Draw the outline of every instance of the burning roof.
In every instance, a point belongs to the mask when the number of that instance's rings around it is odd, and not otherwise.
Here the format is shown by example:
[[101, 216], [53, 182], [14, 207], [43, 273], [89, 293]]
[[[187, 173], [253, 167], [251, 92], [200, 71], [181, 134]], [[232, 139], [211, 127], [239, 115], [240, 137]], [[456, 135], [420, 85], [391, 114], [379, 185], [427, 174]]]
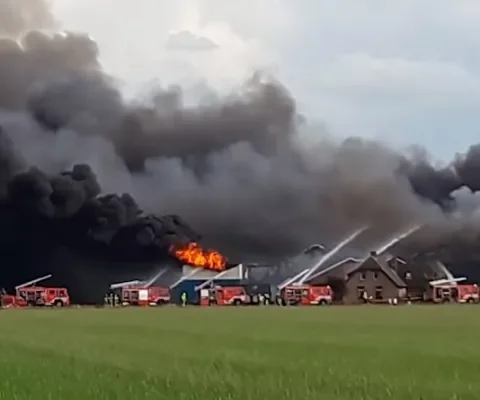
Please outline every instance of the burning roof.
[[208, 250], [200, 248], [199, 243], [191, 242], [183, 246], [173, 245], [170, 248], [171, 253], [180, 261], [186, 264], [196, 267], [219, 271], [225, 270], [227, 265], [227, 259], [218, 252], [214, 250]]

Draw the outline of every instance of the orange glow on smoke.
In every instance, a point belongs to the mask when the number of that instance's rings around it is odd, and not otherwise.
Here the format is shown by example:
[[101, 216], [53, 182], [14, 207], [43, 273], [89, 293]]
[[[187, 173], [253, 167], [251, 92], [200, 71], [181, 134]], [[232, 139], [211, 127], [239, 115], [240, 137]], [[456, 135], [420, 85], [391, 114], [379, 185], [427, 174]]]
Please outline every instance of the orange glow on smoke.
[[172, 246], [172, 252], [178, 260], [183, 262], [192, 266], [208, 269], [219, 271], [225, 270], [227, 261], [226, 258], [216, 251], [203, 249], [196, 243], [193, 242], [183, 247], [176, 247]]

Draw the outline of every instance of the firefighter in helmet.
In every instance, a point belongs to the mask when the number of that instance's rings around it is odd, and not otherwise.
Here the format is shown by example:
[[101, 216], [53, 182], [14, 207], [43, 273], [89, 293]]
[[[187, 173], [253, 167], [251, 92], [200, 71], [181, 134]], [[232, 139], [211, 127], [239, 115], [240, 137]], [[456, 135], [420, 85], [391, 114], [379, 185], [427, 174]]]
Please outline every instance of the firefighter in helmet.
[[106, 294], [105, 292], [104, 301], [104, 305], [106, 306], [110, 305], [110, 299], [108, 291]]
[[182, 306], [185, 307], [187, 303], [187, 296], [186, 292], [182, 292], [181, 297]]

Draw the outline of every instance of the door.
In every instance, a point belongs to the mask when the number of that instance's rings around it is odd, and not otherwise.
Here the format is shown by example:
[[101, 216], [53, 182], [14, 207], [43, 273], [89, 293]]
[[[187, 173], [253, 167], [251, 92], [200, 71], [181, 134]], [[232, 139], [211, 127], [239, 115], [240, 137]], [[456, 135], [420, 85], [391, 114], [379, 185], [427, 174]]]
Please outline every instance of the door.
[[310, 305], [312, 298], [313, 297], [311, 292], [312, 291], [307, 288], [303, 289], [302, 288], [301, 297], [301, 304], [304, 305]]
[[438, 302], [442, 301], [442, 289], [440, 288], [434, 288], [433, 295], [434, 293], [433, 298], [434, 302]]
[[455, 302], [459, 301], [459, 292], [458, 287], [453, 287], [451, 290], [451, 301], [455, 301]]
[[57, 295], [57, 291], [54, 289], [48, 289], [47, 292], [47, 298], [45, 299], [45, 303], [50, 304], [56, 299]]
[[225, 299], [224, 293], [223, 289], [218, 289], [216, 293], [216, 300], [218, 305], [224, 305]]
[[134, 290], [130, 291], [130, 303], [133, 305], [138, 305], [139, 303], [139, 294], [138, 290]]

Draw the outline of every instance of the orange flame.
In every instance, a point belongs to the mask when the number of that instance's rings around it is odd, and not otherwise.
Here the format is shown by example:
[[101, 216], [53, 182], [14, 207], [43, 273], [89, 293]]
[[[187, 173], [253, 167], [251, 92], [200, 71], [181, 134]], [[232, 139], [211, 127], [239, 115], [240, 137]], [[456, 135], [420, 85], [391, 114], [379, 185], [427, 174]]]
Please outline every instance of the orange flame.
[[225, 270], [227, 261], [226, 258], [216, 251], [212, 250], [203, 250], [197, 243], [191, 242], [187, 246], [179, 248], [172, 246], [171, 251], [179, 261], [181, 261], [192, 266], [219, 271]]

